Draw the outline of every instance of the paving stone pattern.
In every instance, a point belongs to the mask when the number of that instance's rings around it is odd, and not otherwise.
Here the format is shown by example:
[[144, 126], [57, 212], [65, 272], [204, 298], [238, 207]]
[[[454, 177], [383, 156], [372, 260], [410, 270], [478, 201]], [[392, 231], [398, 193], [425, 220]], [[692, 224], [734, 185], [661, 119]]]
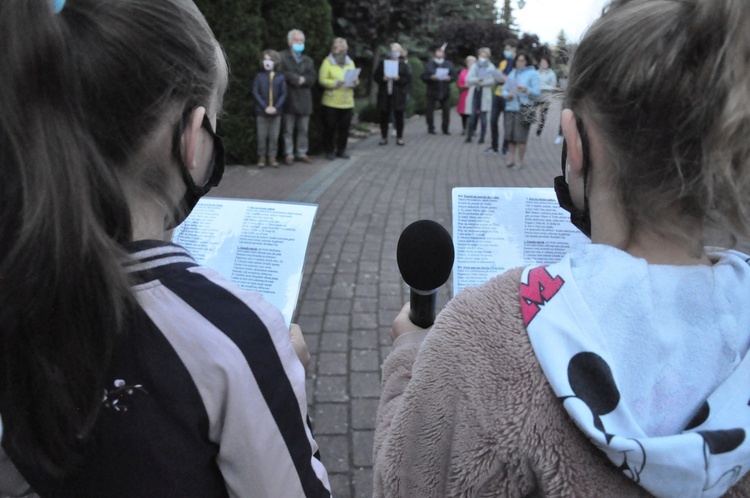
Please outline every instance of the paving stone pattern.
[[[419, 219], [433, 219], [451, 230], [451, 191], [452, 187], [491, 186], [552, 186], [553, 177], [559, 173], [561, 145], [553, 145], [559, 121], [559, 110], [550, 111], [549, 126], [539, 138], [531, 132], [524, 170], [509, 170], [501, 157], [483, 154], [489, 143], [489, 130], [486, 144], [464, 143], [457, 114], [452, 112], [451, 136], [428, 135], [423, 118], [408, 119], [404, 133], [405, 146], [397, 146], [391, 136], [387, 146], [378, 146], [378, 133], [351, 145], [352, 159], [328, 161], [316, 156], [313, 165], [297, 164], [277, 168], [229, 167], [222, 186], [211, 193], [216, 196], [312, 202], [319, 206], [307, 254], [300, 298], [295, 316], [304, 333], [312, 358], [306, 386], [313, 426], [336, 498], [372, 496], [372, 448], [382, 363], [391, 350], [389, 333], [392, 320], [410, 294], [400, 277], [395, 256], [398, 237], [405, 226]], [[439, 291], [439, 307], [450, 298], [450, 282]]]

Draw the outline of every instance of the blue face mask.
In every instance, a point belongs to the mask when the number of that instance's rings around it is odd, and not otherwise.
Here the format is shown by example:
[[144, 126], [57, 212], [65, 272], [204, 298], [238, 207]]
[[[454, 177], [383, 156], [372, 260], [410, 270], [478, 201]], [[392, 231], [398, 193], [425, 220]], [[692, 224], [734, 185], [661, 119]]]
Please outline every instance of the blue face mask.
[[394, 59], [398, 59], [400, 57], [400, 53], [396, 52], [392, 52], [390, 55], [391, 58]]
[[513, 52], [511, 51], [504, 51], [503, 54], [506, 59], [511, 59], [513, 56]]
[[305, 45], [304, 43], [296, 43], [292, 45], [292, 49], [296, 52], [298, 53], [302, 53], [304, 51]]

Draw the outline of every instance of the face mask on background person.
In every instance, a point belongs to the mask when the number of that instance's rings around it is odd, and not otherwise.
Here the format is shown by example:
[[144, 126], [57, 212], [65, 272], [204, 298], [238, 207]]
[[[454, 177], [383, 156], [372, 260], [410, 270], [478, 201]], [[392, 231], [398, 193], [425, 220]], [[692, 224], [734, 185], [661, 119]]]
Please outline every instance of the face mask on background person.
[[305, 44], [303, 43], [296, 43], [292, 45], [293, 51], [298, 52], [296, 53], [301, 53], [303, 52], [305, 48]]
[[343, 65], [346, 61], [347, 54], [344, 50], [343, 52], [335, 53], [334, 56], [334, 60], [338, 63], [336, 64]]
[[274, 66], [274, 61], [266, 59], [266, 60], [263, 61], [263, 66], [265, 70], [269, 71], [273, 70]]
[[511, 59], [513, 56], [513, 52], [511, 51], [504, 51], [503, 54], [506, 59]]
[[398, 52], [391, 52], [390, 57], [393, 59], [398, 59], [400, 57], [400, 53]]
[[485, 57], [479, 57], [477, 61], [480, 67], [485, 67], [488, 63], [488, 59]]
[[438, 64], [442, 64], [444, 62], [444, 58], [439, 58], [435, 57], [434, 60], [435, 63]]

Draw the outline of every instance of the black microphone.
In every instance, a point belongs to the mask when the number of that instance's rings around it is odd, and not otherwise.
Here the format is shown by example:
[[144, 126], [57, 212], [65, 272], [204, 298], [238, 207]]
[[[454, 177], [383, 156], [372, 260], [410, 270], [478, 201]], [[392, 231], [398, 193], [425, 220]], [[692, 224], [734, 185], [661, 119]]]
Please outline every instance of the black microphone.
[[434, 324], [436, 313], [437, 289], [447, 281], [450, 275], [454, 260], [454, 248], [451, 236], [443, 226], [433, 220], [419, 220], [411, 224], [404, 229], [399, 239], [397, 247], [397, 263], [403, 279], [411, 289], [410, 296], [410, 312], [409, 317], [412, 323], [424, 329]]

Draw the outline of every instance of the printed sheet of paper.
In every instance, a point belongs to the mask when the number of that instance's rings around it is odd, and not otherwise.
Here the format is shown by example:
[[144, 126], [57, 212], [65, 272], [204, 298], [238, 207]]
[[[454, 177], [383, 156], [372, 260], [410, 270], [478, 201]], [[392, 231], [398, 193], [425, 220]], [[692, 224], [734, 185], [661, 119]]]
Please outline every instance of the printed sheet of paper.
[[350, 69], [346, 70], [344, 77], [344, 86], [349, 87], [354, 86], [354, 81], [359, 77], [361, 70], [359, 67], [354, 69]]
[[436, 75], [439, 80], [444, 80], [448, 77], [449, 73], [449, 69], [447, 68], [436, 68]]
[[395, 60], [384, 60], [384, 76], [391, 78], [398, 76], [399, 61]]
[[264, 298], [281, 310], [288, 327], [299, 297], [305, 256], [317, 205], [311, 204], [215, 198], [203, 197], [186, 220], [174, 230], [173, 242], [187, 249], [199, 264], [210, 267], [242, 288], [259, 292]]
[[453, 236], [456, 255], [453, 270], [453, 293], [454, 297], [462, 288], [479, 285], [511, 268], [529, 265], [550, 264], [558, 261], [575, 245], [589, 243], [589, 239], [573, 226], [568, 213], [560, 207], [553, 188], [454, 188], [452, 192]]

